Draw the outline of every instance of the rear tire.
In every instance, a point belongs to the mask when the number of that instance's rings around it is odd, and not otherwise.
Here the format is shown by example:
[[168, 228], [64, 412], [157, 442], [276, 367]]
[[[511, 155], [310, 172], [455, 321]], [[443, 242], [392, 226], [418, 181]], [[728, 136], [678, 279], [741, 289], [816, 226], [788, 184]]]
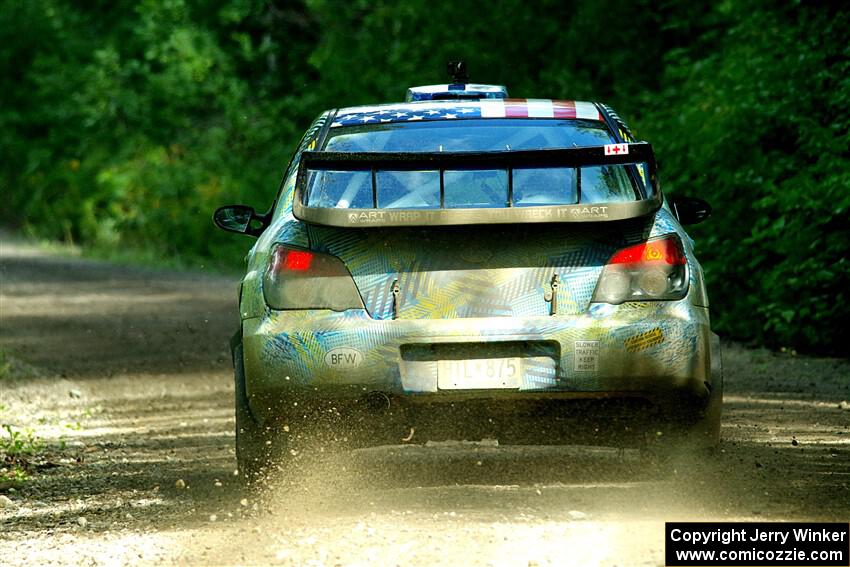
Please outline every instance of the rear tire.
[[236, 455], [239, 477], [243, 485], [250, 486], [266, 483], [272, 473], [279, 468], [281, 459], [286, 453], [286, 440], [271, 429], [258, 424], [249, 407], [246, 387], [242, 345], [240, 340], [233, 348], [235, 388]]
[[711, 343], [711, 371], [712, 383], [706, 386], [709, 390], [708, 401], [702, 409], [698, 420], [675, 427], [666, 427], [667, 431], [659, 435], [657, 430], [652, 432], [644, 447], [648, 454], [665, 462], [677, 457], [698, 457], [710, 455], [718, 449], [721, 441], [721, 426], [723, 391], [723, 379], [720, 343], [717, 335], [712, 335]]
[[713, 452], [719, 447], [721, 440], [721, 425], [723, 394], [724, 383], [723, 378], [721, 346], [719, 337], [712, 332], [710, 353], [711, 359], [711, 386], [707, 385], [710, 391], [708, 402], [703, 412], [702, 418], [694, 427], [691, 433], [693, 437], [692, 444], [704, 451]]

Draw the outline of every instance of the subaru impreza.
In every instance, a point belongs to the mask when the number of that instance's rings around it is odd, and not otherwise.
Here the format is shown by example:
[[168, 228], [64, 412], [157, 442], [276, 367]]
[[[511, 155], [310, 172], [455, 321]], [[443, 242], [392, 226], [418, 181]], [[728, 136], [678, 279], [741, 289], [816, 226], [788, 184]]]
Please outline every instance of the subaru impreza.
[[264, 214], [241, 204], [217, 209], [213, 220], [222, 229], [256, 236], [239, 290], [240, 327], [231, 344], [235, 371], [237, 454], [240, 470], [248, 480], [294, 457], [319, 424], [327, 422], [337, 442], [420, 443], [440, 436], [465, 439], [491, 437], [523, 443], [557, 443], [576, 433], [591, 443], [707, 447], [718, 443], [722, 392], [719, 341], [711, 330], [703, 273], [683, 226], [707, 219], [711, 208], [702, 199], [663, 196], [651, 144], [637, 140], [611, 107], [593, 102], [508, 98], [505, 87], [464, 83], [410, 88], [405, 102], [325, 110], [308, 129], [289, 164], [274, 202]]

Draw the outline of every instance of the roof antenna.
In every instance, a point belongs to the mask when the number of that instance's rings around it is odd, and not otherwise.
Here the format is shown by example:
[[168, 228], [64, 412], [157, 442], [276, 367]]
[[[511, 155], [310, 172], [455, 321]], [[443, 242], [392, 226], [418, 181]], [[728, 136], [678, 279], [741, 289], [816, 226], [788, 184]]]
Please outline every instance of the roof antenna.
[[465, 84], [469, 82], [469, 78], [466, 61], [461, 60], [456, 61], [449, 61], [447, 64], [447, 73], [451, 76], [453, 84]]

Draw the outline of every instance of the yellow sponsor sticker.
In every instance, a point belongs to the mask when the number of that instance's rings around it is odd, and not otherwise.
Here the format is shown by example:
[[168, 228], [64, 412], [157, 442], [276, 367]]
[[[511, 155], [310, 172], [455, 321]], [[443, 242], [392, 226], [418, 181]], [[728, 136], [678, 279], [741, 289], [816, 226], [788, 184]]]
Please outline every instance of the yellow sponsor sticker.
[[655, 328], [648, 331], [640, 333], [624, 340], [624, 345], [627, 351], [631, 353], [642, 351], [659, 344], [664, 340], [663, 334], [660, 328]]

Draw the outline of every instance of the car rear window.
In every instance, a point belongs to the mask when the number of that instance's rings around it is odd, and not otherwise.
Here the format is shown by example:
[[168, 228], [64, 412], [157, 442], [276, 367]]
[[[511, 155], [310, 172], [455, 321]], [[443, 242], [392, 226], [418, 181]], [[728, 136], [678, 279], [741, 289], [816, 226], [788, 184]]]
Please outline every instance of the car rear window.
[[[308, 206], [327, 208], [375, 208], [400, 209], [517, 207], [632, 201], [649, 188], [644, 186], [643, 176], [633, 173], [644, 171], [644, 166], [633, 167], [631, 176], [625, 165], [573, 168], [517, 168], [510, 173], [506, 170], [445, 170], [444, 175], [444, 196], [440, 196], [440, 175], [438, 171], [405, 171], [377, 170], [373, 181], [370, 171], [340, 171], [324, 170], [312, 172], [305, 201]], [[529, 150], [599, 146], [615, 141], [603, 123], [597, 121], [545, 119], [476, 119], [470, 120], [390, 123], [343, 127], [332, 129], [323, 149], [336, 152], [448, 152]]]
[[332, 128], [325, 144], [325, 150], [343, 152], [434, 152], [524, 150], [594, 146], [609, 143], [614, 141], [604, 124], [598, 121], [546, 119], [473, 119], [418, 122], [399, 122]]

